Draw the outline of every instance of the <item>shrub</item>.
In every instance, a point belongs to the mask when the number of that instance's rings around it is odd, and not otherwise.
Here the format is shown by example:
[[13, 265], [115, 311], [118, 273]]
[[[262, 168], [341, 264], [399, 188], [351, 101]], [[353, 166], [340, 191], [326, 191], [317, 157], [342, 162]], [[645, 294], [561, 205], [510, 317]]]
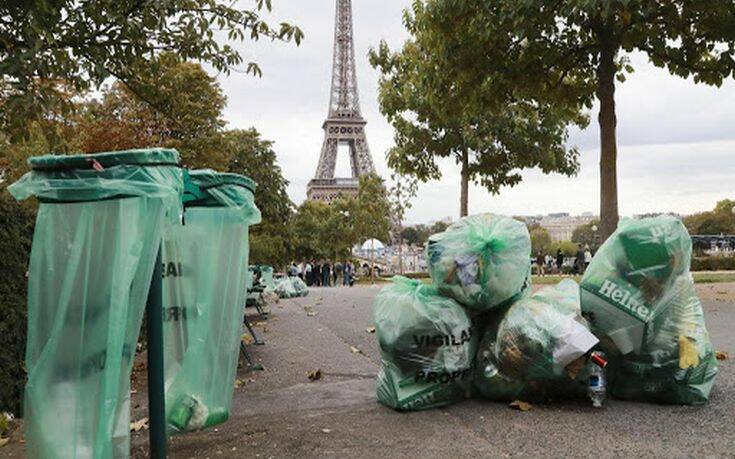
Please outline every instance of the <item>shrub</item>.
[[20, 415], [21, 398], [26, 377], [24, 361], [26, 338], [27, 307], [26, 300], [27, 283], [26, 276], [31, 245], [35, 215], [34, 211], [28, 207], [18, 204], [5, 190], [0, 188], [0, 253], [3, 258], [3, 266], [0, 272], [0, 347], [2, 351], [0, 355], [0, 412], [5, 411]]
[[694, 271], [728, 271], [735, 270], [735, 257], [720, 257], [709, 256], [705, 257], [692, 257], [691, 270]]

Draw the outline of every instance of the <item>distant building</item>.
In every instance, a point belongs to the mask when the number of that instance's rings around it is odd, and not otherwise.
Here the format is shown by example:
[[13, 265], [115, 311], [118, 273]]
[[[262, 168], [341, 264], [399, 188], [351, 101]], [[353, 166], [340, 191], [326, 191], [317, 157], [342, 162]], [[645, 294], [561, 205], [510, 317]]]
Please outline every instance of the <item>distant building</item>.
[[579, 226], [589, 223], [598, 217], [588, 212], [579, 216], [571, 216], [567, 213], [555, 213], [542, 217], [536, 221], [539, 225], [547, 230], [550, 236], [553, 241], [567, 241], [571, 240], [573, 231]]

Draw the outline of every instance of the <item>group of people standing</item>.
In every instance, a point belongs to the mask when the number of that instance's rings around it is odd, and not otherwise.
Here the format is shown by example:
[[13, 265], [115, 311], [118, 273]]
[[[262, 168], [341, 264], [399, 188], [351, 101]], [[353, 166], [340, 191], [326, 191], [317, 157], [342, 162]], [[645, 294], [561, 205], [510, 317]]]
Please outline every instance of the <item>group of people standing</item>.
[[347, 260], [343, 262], [338, 261], [333, 264], [328, 258], [327, 260], [312, 260], [299, 263], [293, 262], [289, 269], [289, 275], [299, 277], [306, 282], [308, 286], [321, 286], [325, 287], [338, 286], [353, 286], [355, 278], [355, 266], [351, 261]]
[[[536, 271], [538, 275], [542, 276], [546, 274], [562, 274], [565, 258], [564, 254], [561, 249], [558, 249], [555, 257], [549, 254], [544, 256], [541, 251], [537, 252], [535, 260], [536, 266]], [[577, 251], [571, 269], [571, 274], [583, 274], [593, 259], [593, 254], [588, 244], [583, 248], [582, 244], [578, 244]]]

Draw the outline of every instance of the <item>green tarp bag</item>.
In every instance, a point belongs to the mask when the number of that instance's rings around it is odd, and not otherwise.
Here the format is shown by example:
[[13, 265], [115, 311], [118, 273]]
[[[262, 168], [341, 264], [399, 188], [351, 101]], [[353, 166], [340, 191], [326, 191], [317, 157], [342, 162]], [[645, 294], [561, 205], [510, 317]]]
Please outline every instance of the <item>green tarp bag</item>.
[[299, 297], [304, 297], [309, 295], [309, 289], [306, 283], [302, 279], [297, 276], [291, 276], [291, 281], [295, 291]]
[[[585, 356], [598, 342], [581, 314], [579, 286], [572, 280], [567, 279], [554, 286], [546, 287], [512, 305], [507, 311], [498, 325], [487, 330], [478, 349], [475, 383], [476, 391], [484, 397], [499, 401], [512, 401], [519, 398], [536, 401], [559, 397], [578, 386], [584, 387], [584, 379], [574, 381], [586, 361]], [[570, 365], [578, 365], [577, 370], [572, 370]]]
[[411, 411], [443, 406], [465, 398], [470, 388], [472, 377], [472, 367], [477, 341], [470, 318], [461, 306], [453, 300], [438, 295], [435, 288], [419, 281], [395, 276], [391, 285], [383, 288], [376, 298], [373, 307], [373, 317], [381, 355], [381, 367], [377, 382], [377, 398], [380, 403], [400, 411]]
[[269, 266], [260, 266], [261, 276], [261, 284], [263, 284], [265, 288], [264, 292], [275, 292], [276, 288], [276, 284], [274, 280], [274, 272], [273, 267]]
[[677, 404], [703, 404], [708, 400], [717, 370], [715, 354], [706, 328], [701, 304], [696, 294], [689, 268], [691, 260], [691, 239], [683, 223], [675, 217], [661, 216], [637, 220], [622, 220], [616, 231], [600, 248], [582, 279], [582, 307], [609, 358], [608, 372], [611, 394], [618, 398]]
[[28, 456], [34, 458], [123, 458], [129, 456], [129, 382], [140, 328], [166, 216], [178, 220], [183, 185], [178, 153], [173, 150], [154, 149], [78, 156], [44, 156], [29, 159], [31, 170], [8, 189], [17, 200], [35, 196], [40, 200], [29, 267], [28, 298], [28, 337], [26, 355], [28, 378], [24, 400], [25, 433]]
[[512, 218], [490, 214], [481, 214], [464, 218], [453, 224], [444, 232], [430, 236], [426, 251], [429, 274], [441, 294], [448, 296], [476, 312], [481, 312], [505, 306], [519, 299], [530, 288], [531, 260], [531, 245], [530, 236], [525, 224]]
[[163, 286], [166, 408], [169, 429], [174, 432], [192, 431], [212, 426], [228, 420], [231, 404], [242, 332], [243, 315], [246, 297], [246, 278], [248, 270], [248, 227], [260, 221], [260, 213], [254, 202], [255, 183], [246, 177], [205, 170], [190, 172], [184, 200], [184, 224], [172, 228], [166, 233], [163, 246], [164, 278]]
[[276, 287], [275, 292], [278, 294], [279, 298], [283, 298], [285, 299], [298, 297], [299, 295], [293, 284], [290, 277], [286, 276], [281, 278], [276, 281]]

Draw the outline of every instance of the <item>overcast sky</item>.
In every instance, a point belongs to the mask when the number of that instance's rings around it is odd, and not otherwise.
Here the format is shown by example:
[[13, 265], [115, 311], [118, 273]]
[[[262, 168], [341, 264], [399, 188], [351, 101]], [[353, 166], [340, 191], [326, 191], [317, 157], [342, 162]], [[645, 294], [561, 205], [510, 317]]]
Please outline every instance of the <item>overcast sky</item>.
[[[673, 211], [685, 214], [713, 208], [717, 200], [735, 197], [735, 85], [731, 80], [720, 88], [708, 87], [675, 77], [649, 64], [644, 56], [632, 56], [636, 72], [617, 88], [619, 195], [620, 213], [626, 215], [659, 211]], [[289, 195], [298, 205], [305, 199], [307, 183], [314, 175], [323, 138], [322, 124], [326, 116], [329, 96], [335, 0], [274, 0], [273, 18], [299, 24], [306, 36], [301, 46], [266, 42], [238, 44], [246, 60], [256, 60], [264, 71], [261, 79], [236, 73], [218, 78], [229, 100], [225, 115], [232, 128], [256, 127], [266, 139], [273, 140], [280, 164], [290, 184]], [[490, 211], [503, 214], [530, 215], [563, 212], [577, 214], [588, 211], [597, 213], [599, 204], [598, 135], [595, 109], [589, 129], [572, 132], [571, 142], [581, 147], [581, 171], [577, 177], [545, 176], [534, 170], [524, 172], [524, 181], [513, 188], [504, 188], [499, 195], [492, 195], [477, 186], [470, 189], [470, 213]], [[384, 38], [394, 50], [408, 37], [402, 25], [402, 11], [412, 0], [353, 0], [356, 61], [363, 116], [367, 119], [368, 140], [379, 174], [389, 177], [384, 154], [392, 146], [393, 131], [380, 113], [377, 101], [377, 73], [367, 62], [367, 51]], [[442, 163], [443, 180], [422, 185], [407, 218], [410, 223], [426, 222], [459, 215], [459, 169], [452, 161]], [[338, 170], [348, 174], [347, 158], [339, 158]]]

